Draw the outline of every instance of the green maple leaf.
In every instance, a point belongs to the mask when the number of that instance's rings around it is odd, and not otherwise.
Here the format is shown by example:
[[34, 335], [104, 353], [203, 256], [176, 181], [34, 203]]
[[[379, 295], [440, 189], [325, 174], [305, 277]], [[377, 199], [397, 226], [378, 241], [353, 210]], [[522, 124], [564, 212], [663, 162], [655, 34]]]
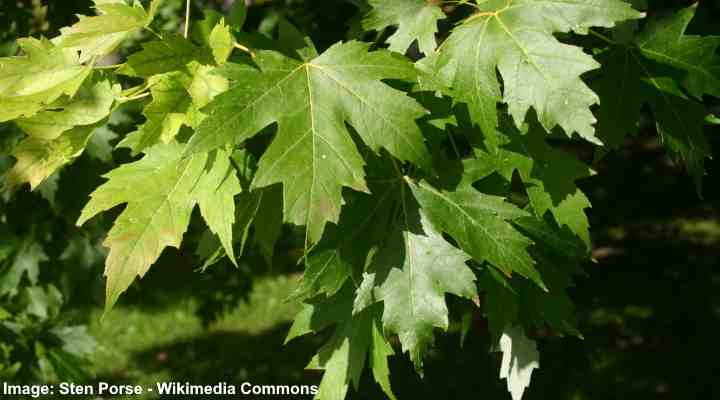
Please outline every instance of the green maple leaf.
[[492, 269], [486, 269], [479, 276], [478, 281], [481, 291], [485, 294], [482, 301], [484, 312], [487, 318], [492, 342], [499, 340], [503, 331], [515, 324], [522, 324], [529, 328], [538, 328], [549, 327], [561, 335], [567, 334], [582, 337], [578, 330], [574, 308], [566, 290], [574, 285], [573, 276], [581, 273], [581, 266], [587, 259], [587, 248], [568, 228], [559, 228], [550, 216], [540, 219], [530, 216], [515, 220], [513, 224], [535, 242], [530, 250], [547, 290], [543, 290], [531, 282], [517, 277], [507, 278]]
[[[603, 66], [602, 73], [595, 84], [601, 97], [600, 120], [598, 135], [612, 148], [618, 147], [626, 135], [637, 133], [641, 106], [648, 103], [656, 121], [658, 131], [668, 149], [682, 158], [694, 179], [699, 192], [701, 193], [705, 159], [710, 156], [710, 149], [703, 132], [703, 122], [706, 113], [703, 105], [685, 95], [678, 82], [682, 83], [692, 94], [715, 93], [714, 84], [703, 71], [709, 71], [708, 65], [717, 61], [717, 57], [711, 57], [706, 52], [717, 47], [718, 39], [710, 36], [705, 43], [698, 37], [683, 37], [678, 41], [676, 34], [681, 33], [696, 9], [692, 6], [678, 14], [650, 24], [639, 34], [634, 43], [626, 45], [615, 44], [599, 56]], [[682, 66], [674, 59], [683, 48], [689, 55], [696, 58], [698, 68], [684, 74], [675, 69]], [[669, 46], [661, 45], [654, 37], [662, 38]], [[655, 49], [648, 53], [644, 47]]]
[[323, 345], [307, 367], [309, 369], [321, 369], [325, 371], [316, 397], [325, 400], [345, 400], [351, 382], [358, 389], [363, 370], [368, 361], [376, 380], [388, 397], [394, 400], [395, 398], [390, 386], [387, 358], [395, 353], [382, 332], [380, 319], [382, 308], [378, 305], [371, 306], [356, 315], [352, 313], [353, 292], [351, 285], [346, 285], [333, 296], [306, 305], [298, 315], [289, 332], [286, 343], [294, 338], [310, 333], [317, 332], [334, 324], [335, 330], [331, 338]]
[[90, 17], [80, 15], [78, 22], [71, 26], [60, 29], [62, 34], [53, 40], [58, 46], [80, 52], [80, 61], [85, 62], [97, 57], [106, 55], [111, 53], [131, 34], [150, 25], [161, 0], [152, 0], [147, 12], [137, 0], [130, 6], [123, 0], [94, 0], [96, 12], [100, 15]]
[[191, 79], [186, 89], [190, 96], [192, 103], [188, 115], [188, 123], [192, 128], [196, 129], [207, 116], [202, 110], [216, 96], [228, 90], [229, 84], [227, 79], [217, 74], [218, 68], [210, 65], [203, 65], [196, 62], [191, 62], [188, 66], [190, 73]]
[[12, 154], [17, 160], [14, 166], [5, 176], [5, 184], [7, 191], [22, 183], [29, 183], [33, 190], [61, 167], [71, 162], [82, 154], [94, 131], [100, 124], [77, 127], [63, 133], [55, 139], [45, 140], [32, 137], [26, 137], [14, 148]]
[[497, 69], [503, 80], [502, 100], [508, 105], [510, 114], [518, 126], [522, 124], [530, 107], [534, 109], [542, 126], [548, 131], [559, 125], [569, 135], [575, 132], [588, 141], [599, 144], [592, 127], [596, 121], [589, 108], [598, 102], [598, 97], [582, 82], [581, 75], [600, 65], [580, 48], [562, 43], [552, 35], [557, 32], [573, 32], [585, 34], [591, 26], [611, 27], [618, 21], [639, 18], [643, 15], [619, 0], [490, 0], [478, 4], [478, 12], [457, 27], [441, 47], [438, 66], [455, 63], [455, 72], [452, 84], [452, 94], [457, 100], [467, 103], [472, 117], [486, 135], [492, 135], [498, 123], [496, 104], [501, 100], [501, 89], [496, 74]]
[[504, 124], [503, 130], [507, 136], [498, 132], [495, 136], [501, 139], [499, 147], [488, 146], [486, 151], [476, 150], [476, 158], [465, 162], [465, 178], [474, 181], [484, 178], [492, 172], [500, 174], [507, 182], [511, 182], [514, 172], [518, 171], [524, 185], [534, 212], [541, 219], [548, 210], [552, 213], [559, 225], [568, 227], [590, 247], [589, 222], [584, 210], [591, 206], [589, 199], [575, 184], [576, 180], [595, 174], [591, 169], [568, 153], [555, 149], [546, 143], [546, 135], [534, 126], [526, 132], [522, 133], [509, 124]]
[[170, 34], [165, 36], [160, 40], [153, 41], [142, 44], [143, 49], [129, 56], [125, 64], [116, 71], [119, 74], [138, 77], [148, 77], [155, 75], [176, 71], [187, 71], [187, 65], [193, 61], [196, 61], [205, 65], [213, 63], [212, 54], [205, 48], [200, 48], [181, 36]]
[[711, 156], [710, 147], [704, 134], [704, 119], [706, 112], [703, 105], [689, 99], [677, 86], [674, 80], [665, 78], [651, 78], [650, 81], [654, 91], [648, 98], [648, 102], [656, 119], [658, 131], [666, 147], [672, 152], [679, 155], [684, 162], [690, 174], [694, 179], [698, 193], [702, 193], [702, 183], [705, 172], [705, 160]]
[[566, 334], [582, 338], [581, 334], [577, 327], [577, 320], [573, 303], [566, 290], [574, 285], [574, 276], [582, 273], [582, 265], [588, 260], [588, 253], [585, 244], [566, 228], [558, 227], [556, 223], [549, 218], [542, 219], [527, 217], [515, 221], [516, 226], [534, 240], [536, 244], [530, 251], [537, 263], [537, 267], [547, 285], [547, 291], [542, 290], [526, 281], [514, 279], [512, 285], [519, 296], [520, 306], [519, 312], [520, 318], [527, 326], [535, 328], [550, 327], [561, 336]]
[[[418, 371], [422, 371], [423, 358], [428, 348], [434, 344], [434, 328], [448, 330], [448, 312], [444, 294], [449, 293], [470, 299], [476, 295], [475, 276], [466, 263], [471, 257], [447, 243], [440, 233], [434, 230], [424, 216], [420, 216], [420, 221], [411, 221], [412, 216], [407, 215], [403, 226], [391, 234], [386, 243], [373, 258], [361, 287], [373, 287], [373, 298], [384, 303], [383, 324], [385, 332], [398, 334], [403, 350], [409, 353]], [[408, 209], [403, 213], [411, 213]], [[354, 312], [358, 312], [357, 304]]]
[[0, 296], [17, 294], [18, 289], [23, 276], [26, 276], [31, 285], [35, 286], [38, 282], [39, 272], [39, 264], [50, 260], [39, 243], [30, 240], [22, 243], [16, 253], [13, 261], [7, 266], [5, 270], [0, 271]]
[[372, 195], [358, 194], [351, 197], [350, 203], [343, 208], [339, 224], [330, 226], [326, 235], [312, 250], [306, 257], [305, 273], [293, 297], [299, 299], [305, 299], [320, 294], [330, 296], [336, 293], [351, 276], [356, 275], [364, 269], [367, 257], [372, 248], [379, 246], [385, 235], [388, 228], [387, 223], [391, 218], [392, 202], [396, 198], [397, 186], [386, 185]]
[[[225, 20], [221, 19], [215, 26], [211, 32], [208, 39], [211, 50], [216, 63], [219, 65], [224, 64], [228, 59], [234, 49], [235, 39], [232, 34], [229, 26], [225, 24]], [[244, 9], [244, 4], [239, 7], [235, 7]]]
[[195, 189], [196, 196], [202, 216], [208, 225], [211, 231], [219, 237], [227, 255], [233, 263], [237, 265], [233, 248], [233, 224], [235, 220], [235, 197], [241, 193], [242, 189], [234, 168], [231, 164], [229, 155], [223, 151], [218, 151], [210, 161], [211, 165], [208, 171], [199, 181]]
[[12, 120], [21, 117], [30, 117], [48, 105], [64, 95], [72, 97], [78, 90], [91, 71], [91, 67], [81, 64], [76, 53], [70, 50], [57, 47], [45, 39], [22, 38], [18, 40], [18, 45], [25, 52], [22, 56], [0, 58], [0, 122]]
[[190, 84], [190, 77], [180, 72], [172, 72], [165, 74], [154, 76], [150, 79], [152, 100], [143, 111], [146, 121], [138, 130], [129, 134], [117, 146], [126, 147], [132, 150], [133, 156], [158, 143], [170, 143], [178, 133], [183, 125], [189, 125], [187, 114], [191, 107], [192, 99], [188, 94], [186, 87]]
[[[107, 288], [106, 293], [106, 310], [112, 308], [121, 293], [125, 291], [137, 276], [144, 276], [166, 247], [179, 247], [190, 220], [191, 212], [199, 202], [211, 228], [219, 234], [224, 245], [233, 241], [228, 236], [227, 225], [232, 219], [217, 215], [209, 215], [207, 208], [220, 204], [226, 207], [233, 207], [228, 199], [238, 188], [230, 176], [235, 170], [227, 171], [222, 152], [217, 152], [212, 166], [206, 171], [208, 156], [205, 152], [188, 158], [182, 158], [183, 146], [176, 144], [157, 145], [147, 151], [147, 155], [138, 161], [123, 165], [104, 175], [109, 180], [91, 194], [91, 198], [78, 219], [79, 226], [95, 215], [126, 202], [126, 207], [116, 220], [104, 243], [110, 250], [106, 263]], [[209, 213], [224, 211], [216, 210]]]
[[637, 66], [637, 58], [642, 56], [633, 53], [624, 47], [618, 47], [610, 49], [599, 56], [602, 66], [600, 78], [594, 81], [593, 85], [601, 100], [597, 130], [597, 135], [604, 143], [607, 150], [618, 148], [623, 142], [624, 138], [628, 135], [637, 133], [641, 111], [641, 107], [645, 101], [643, 93], [640, 89], [643, 76], [643, 70]]
[[21, 294], [21, 300], [28, 314], [38, 317], [41, 320], [53, 319], [57, 317], [64, 300], [62, 294], [54, 285], [50, 284], [44, 287], [40, 286], [25, 287]]
[[398, 26], [397, 31], [387, 39], [390, 50], [404, 54], [413, 42], [417, 40], [420, 51], [427, 55], [433, 54], [437, 46], [435, 36], [438, 30], [437, 26], [438, 21], [446, 17], [436, 1], [428, 0], [370, 0], [371, 10], [362, 21], [363, 28], [367, 30], [382, 30], [390, 26]]
[[342, 187], [348, 187], [361, 191], [367, 190], [362, 171], [363, 161], [345, 126], [346, 122], [353, 126], [363, 141], [375, 151], [382, 147], [398, 158], [429, 168], [430, 158], [415, 120], [424, 114], [422, 107], [403, 93], [379, 81], [385, 79], [414, 79], [415, 73], [411, 64], [401, 57], [386, 51], [368, 52], [369, 45], [357, 41], [334, 45], [321, 55], [316, 55], [312, 46], [298, 51], [305, 56], [304, 62], [273, 51], [257, 51], [254, 60], [258, 67], [227, 63], [223, 69], [224, 75], [237, 83], [229, 91], [218, 96], [204, 111], [209, 114], [189, 142], [189, 154], [219, 147], [229, 143], [240, 144], [276, 121], [279, 126], [277, 135], [261, 159], [253, 185], [257, 188], [283, 183], [284, 221], [307, 227], [307, 242], [317, 242], [321, 237], [327, 222], [337, 222], [342, 204]]
[[[373, 194], [357, 193], [348, 193], [345, 197], [347, 203], [343, 208], [338, 225], [331, 224], [323, 238], [305, 257], [305, 272], [299, 286], [292, 296], [297, 299], [306, 299], [321, 294], [332, 296], [352, 277], [359, 277], [365, 269], [370, 254], [385, 244], [388, 231], [393, 229], [393, 206], [401, 201], [402, 180], [397, 176], [392, 159], [385, 154], [380, 157], [373, 155], [369, 149], [363, 147], [369, 191]], [[366, 301], [363, 307], [370, 305], [373, 301]], [[367, 289], [372, 291], [372, 285]]]
[[118, 138], [118, 136], [107, 124], [96, 129], [87, 144], [86, 148], [87, 154], [91, 157], [108, 164], [112, 163], [113, 157], [112, 158], [113, 146], [111, 142]]
[[438, 189], [427, 183], [411, 184], [410, 186], [417, 200], [435, 229], [447, 233], [457, 241], [459, 246], [477, 262], [488, 262], [508, 276], [517, 273], [532, 280], [542, 287], [545, 287], [528, 252], [528, 248], [532, 241], [515, 229], [510, 221], [528, 215], [501, 197], [481, 193], [468, 184], [462, 185], [452, 191]]
[[215, 67], [191, 62], [187, 67], [186, 72], [176, 71], [150, 77], [148, 82], [151, 86], [152, 101], [143, 110], [146, 122], [123, 139], [117, 146], [131, 148], [133, 156], [158, 143], [167, 143], [172, 142], [183, 126], [197, 127], [206, 116], [200, 110], [211, 101], [213, 97], [227, 89], [228, 83], [226, 79], [214, 74]]
[[506, 327], [508, 327], [519, 321], [519, 311], [520, 305], [519, 296], [515, 288], [495, 269], [489, 268], [478, 274], [478, 286], [480, 291], [483, 295], [481, 298], [483, 313], [488, 321], [488, 327], [491, 343], [497, 343]]
[[63, 99], [49, 105], [47, 110], [43, 110], [29, 118], [20, 118], [15, 121], [27, 134], [35, 138], [48, 140], [55, 139], [63, 133], [77, 126], [94, 124], [106, 118], [110, 113], [118, 89], [112, 87], [108, 81], [101, 81], [96, 83], [81, 87], [74, 97], [67, 99]]
[[254, 225], [254, 233], [252, 239], [254, 243], [258, 245], [267, 265], [273, 265], [273, 257], [275, 253], [275, 246], [282, 233], [282, 189], [279, 184], [270, 187], [261, 189], [262, 192], [260, 202], [254, 219], [259, 222]]
[[697, 9], [698, 2], [676, 13], [671, 17], [651, 20], [648, 25], [638, 36], [635, 41], [643, 55], [658, 62], [678, 68], [687, 72], [681, 82], [691, 95], [701, 99], [704, 93], [720, 98], [720, 55], [717, 54], [717, 50], [720, 45], [720, 36], [701, 36], [684, 34]]

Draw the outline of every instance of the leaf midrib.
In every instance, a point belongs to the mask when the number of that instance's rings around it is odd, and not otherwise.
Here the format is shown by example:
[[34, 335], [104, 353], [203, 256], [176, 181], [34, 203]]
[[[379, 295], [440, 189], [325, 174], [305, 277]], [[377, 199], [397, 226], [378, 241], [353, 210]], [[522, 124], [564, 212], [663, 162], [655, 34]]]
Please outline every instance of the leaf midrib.
[[[161, 212], [165, 205], [171, 205], [170, 199], [174, 198], [174, 194], [177, 190], [179, 185], [188, 173], [195, 159], [190, 158], [185, 162], [185, 166], [181, 174], [164, 197], [161, 206], [157, 207], [150, 218], [148, 222], [137, 237], [138, 239], [133, 241], [130, 251], [126, 252], [121, 264], [123, 268], [127, 267], [127, 262], [131, 255], [134, 254], [136, 249], [140, 242], [144, 242], [140, 238], [144, 237], [147, 233], [149, 229], [154, 227], [154, 221]], [[172, 221], [173, 225], [173, 232], [177, 231], [175, 225], [174, 226], [175, 221]], [[193, 200], [192, 206], [194, 207], [195, 201]], [[139, 275], [138, 270], [135, 275]]]

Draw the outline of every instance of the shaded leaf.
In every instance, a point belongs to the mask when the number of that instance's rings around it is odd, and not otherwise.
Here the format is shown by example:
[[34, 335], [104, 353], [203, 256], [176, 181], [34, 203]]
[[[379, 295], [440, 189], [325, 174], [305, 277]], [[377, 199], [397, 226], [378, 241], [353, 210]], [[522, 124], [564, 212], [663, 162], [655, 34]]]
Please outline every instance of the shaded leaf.
[[444, 19], [445, 15], [439, 6], [439, 2], [424, 0], [370, 0], [371, 10], [362, 21], [363, 28], [367, 30], [381, 30], [390, 26], [398, 26], [397, 31], [386, 40], [390, 45], [389, 49], [404, 54], [417, 39], [420, 51], [427, 55], [433, 54], [437, 45], [435, 37], [438, 30], [437, 24], [439, 20]]
[[675, 13], [668, 17], [651, 20], [646, 27], [638, 36], [635, 41], [643, 55], [658, 62], [684, 70], [686, 73], [680, 82], [694, 97], [701, 99], [704, 93], [720, 98], [720, 55], [716, 52], [720, 44], [720, 36], [709, 36], [685, 35], [685, 31], [693, 18], [697, 9], [698, 2]]
[[544, 285], [527, 250], [532, 242], [514, 228], [510, 222], [527, 214], [501, 197], [483, 194], [469, 185], [460, 187], [453, 191], [439, 190], [427, 183], [411, 184], [410, 186], [416, 198], [435, 229], [447, 233], [457, 241], [459, 246], [477, 262], [488, 262], [508, 276], [517, 273], [536, 282], [540, 287]]
[[83, 152], [97, 125], [88, 125], [74, 128], [63, 133], [55, 139], [48, 141], [31, 137], [26, 137], [14, 148], [12, 154], [17, 160], [14, 166], [5, 176], [5, 186], [8, 191], [18, 185], [29, 183], [33, 190], [56, 171], [60, 168], [76, 159]]

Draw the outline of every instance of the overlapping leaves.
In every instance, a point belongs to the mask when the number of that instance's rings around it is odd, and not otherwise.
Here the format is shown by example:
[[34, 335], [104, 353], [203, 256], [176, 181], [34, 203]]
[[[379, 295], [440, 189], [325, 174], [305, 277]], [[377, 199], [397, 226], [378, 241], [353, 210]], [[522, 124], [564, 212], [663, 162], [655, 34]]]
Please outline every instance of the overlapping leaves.
[[[198, 203], [202, 209], [234, 215], [234, 203], [227, 200], [240, 192], [241, 188], [230, 164], [226, 153], [218, 151], [211, 157], [205, 152], [189, 158], [182, 158], [183, 146], [176, 144], [168, 144], [154, 147], [139, 161], [121, 166], [106, 175], [107, 181], [92, 194], [78, 221], [80, 225], [97, 214], [126, 202], [127, 207], [116, 220], [104, 244], [111, 249], [106, 262], [107, 288], [106, 306], [111, 307], [137, 276], [143, 276], [160, 255], [163, 249], [168, 246], [179, 247], [194, 207]], [[207, 211], [203, 214], [214, 231], [223, 235], [224, 243], [231, 243], [232, 219], [210, 216]], [[222, 205], [222, 211], [213, 209]]]
[[371, 0], [372, 11], [363, 19], [363, 27], [368, 30], [380, 30], [392, 26], [397, 26], [397, 30], [387, 40], [390, 50], [405, 53], [413, 42], [417, 41], [419, 50], [427, 55], [432, 54], [437, 46], [435, 37], [438, 31], [437, 22], [446, 16], [435, 1], [421, 0]]
[[595, 84], [601, 99], [600, 120], [597, 134], [612, 148], [619, 146], [626, 135], [636, 135], [642, 104], [649, 104], [657, 123], [657, 129], [666, 147], [682, 159], [693, 177], [699, 192], [701, 191], [705, 160], [711, 153], [703, 132], [704, 106], [695, 99], [707, 95], [720, 96], [719, 66], [720, 58], [716, 51], [720, 43], [720, 36], [701, 37], [683, 34], [695, 13], [696, 7], [692, 6], [666, 18], [654, 19], [629, 43], [614, 43], [599, 57], [603, 65], [602, 74]]
[[413, 79], [415, 74], [412, 64], [400, 57], [383, 50], [368, 52], [369, 45], [357, 41], [335, 45], [319, 56], [311, 46], [300, 51], [305, 59], [292, 58], [275, 51], [258, 51], [253, 60], [256, 66], [229, 63], [223, 70], [224, 76], [237, 83], [229, 91], [217, 97], [207, 108], [209, 115], [199, 127], [189, 143], [188, 153], [210, 150], [228, 144], [241, 144], [272, 123], [278, 123], [278, 133], [260, 161], [252, 186], [260, 188], [277, 183], [283, 183], [285, 221], [307, 227], [307, 243], [319, 241], [328, 222], [337, 222], [342, 204], [342, 188], [347, 187], [360, 191], [367, 190], [362, 171], [364, 163], [346, 127], [346, 122], [353, 126], [363, 141], [374, 150], [385, 149], [398, 158], [428, 168], [430, 158], [415, 120], [425, 114], [421, 106], [402, 92], [382, 83], [382, 79]]
[[[559, 126], [569, 135], [575, 132], [588, 141], [598, 143], [593, 126], [596, 120], [589, 108], [598, 102], [598, 96], [581, 80], [581, 75], [600, 66], [580, 48], [560, 42], [553, 34], [559, 32], [587, 33], [588, 28], [595, 26], [611, 27], [618, 21], [637, 18], [642, 15], [620, 0], [490, 0], [478, 3], [478, 11], [455, 29], [439, 51], [438, 70], [451, 63], [454, 70], [451, 95], [457, 100], [467, 103], [472, 117], [486, 135], [492, 135], [498, 124], [497, 103], [502, 99], [508, 106], [508, 111], [518, 126], [522, 124], [528, 111], [532, 107], [546, 131]], [[503, 86], [502, 92], [495, 71], [501, 74]]]
[[[33, 188], [82, 153], [94, 133], [120, 103], [148, 98], [143, 111], [145, 122], [118, 143], [140, 158], [110, 171], [81, 214], [79, 224], [107, 210], [125, 205], [105, 240], [108, 309], [138, 276], [144, 276], [166, 247], [179, 247], [196, 205], [216, 249], [206, 266], [224, 252], [233, 263], [248, 243], [256, 244], [270, 263], [284, 222], [304, 227], [304, 277], [292, 297], [305, 303], [287, 338], [333, 330], [308, 367], [326, 370], [318, 398], [340, 400], [358, 385], [366, 365], [385, 393], [393, 399], [387, 358], [395, 353], [389, 337], [395, 334], [420, 373], [437, 330], [447, 331], [451, 318], [447, 296], [482, 305], [492, 340], [504, 354], [500, 373], [515, 400], [520, 398], [537, 363], [537, 350], [525, 332], [548, 326], [556, 333], [580, 336], [568, 292], [590, 251], [588, 199], [576, 183], [595, 172], [560, 146], [555, 129], [613, 149], [627, 133], [635, 133], [642, 104], [649, 104], [665, 145], [684, 159], [699, 185], [709, 149], [702, 132], [705, 111], [697, 99], [720, 95], [718, 38], [685, 35], [695, 7], [650, 22], [633, 38], [640, 13], [621, 0], [513, 0], [461, 1], [473, 10], [438, 47], [438, 22], [446, 16], [439, 2], [420, 0], [372, 0], [363, 24], [367, 30], [390, 30], [387, 51], [358, 41], [336, 43], [321, 53], [289, 23], [282, 21], [278, 40], [239, 33], [245, 12], [230, 17], [234, 32], [218, 14], [208, 13], [189, 38], [171, 34], [157, 35], [115, 72], [144, 82], [123, 92], [112, 77], [90, 71], [98, 58], [113, 52], [130, 33], [150, 26], [158, 1], [147, 8], [119, 0], [95, 0], [98, 16], [84, 17], [54, 40], [21, 40], [22, 55], [0, 60], [0, 121], [13, 120], [27, 135], [13, 150], [17, 162], [4, 179], [9, 188], [29, 181]], [[592, 27], [611, 28], [624, 21], [609, 37], [593, 32], [608, 45], [592, 53], [570, 42], [570, 33], [587, 34]], [[30, 264], [13, 267], [12, 282], [24, 274], [32, 281], [38, 268]], [[413, 65], [404, 55], [414, 42], [426, 57]], [[597, 133], [594, 108], [599, 103]], [[233, 32], [247, 41], [240, 45]]]

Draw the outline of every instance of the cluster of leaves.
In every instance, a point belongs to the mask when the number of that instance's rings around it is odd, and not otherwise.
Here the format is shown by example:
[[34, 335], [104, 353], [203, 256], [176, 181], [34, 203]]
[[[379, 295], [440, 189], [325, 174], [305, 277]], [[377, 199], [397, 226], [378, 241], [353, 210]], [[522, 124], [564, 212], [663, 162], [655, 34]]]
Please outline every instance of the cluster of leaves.
[[[318, 398], [344, 400], [351, 384], [357, 387], [366, 364], [385, 393], [393, 399], [387, 358], [395, 353], [389, 338], [396, 335], [420, 374], [436, 330], [447, 330], [451, 317], [445, 295], [457, 296], [467, 314], [481, 304], [493, 341], [503, 353], [500, 377], [506, 379], [513, 399], [520, 399], [539, 358], [528, 332], [547, 327], [559, 335], [579, 335], [567, 290], [589, 257], [588, 199], [575, 182], [595, 174], [591, 167], [558, 145], [576, 139], [597, 147], [600, 156], [637, 132], [641, 106], [649, 105], [667, 150], [683, 161], [701, 189], [704, 161], [710, 153], [702, 131], [706, 114], [699, 100], [703, 95], [720, 96], [720, 38], [684, 34], [696, 7], [643, 22], [645, 3], [616, 0], [494, 0], [453, 2], [452, 6], [425, 0], [372, 0], [358, 3], [363, 31], [378, 31], [389, 47], [353, 40], [335, 43], [323, 51], [288, 22], [279, 17], [276, 37], [243, 31], [246, 9], [239, 1], [226, 17], [209, 10], [182, 35], [156, 32], [150, 27], [161, 1], [128, 4], [123, 0], [95, 0], [97, 16], [84, 16], [53, 39], [20, 39], [21, 56], [0, 59], [0, 121], [13, 121], [27, 135], [11, 150], [16, 163], [5, 175], [6, 190], [27, 183], [34, 189], [85, 151], [102, 132], [114, 110], [130, 102], [143, 101], [145, 122], [116, 144], [140, 158], [114, 168], [91, 195], [77, 222], [80, 227], [98, 214], [125, 204], [106, 237], [106, 305], [109, 310], [137, 277], [144, 276], [166, 247], [180, 247], [196, 206], [208, 228], [198, 250], [208, 266], [224, 255], [235, 265], [249, 245], [257, 247], [269, 264], [285, 224], [304, 228], [304, 277], [293, 296], [305, 303], [287, 338], [329, 330], [333, 332], [308, 367], [325, 370]], [[103, 67], [97, 63], [140, 31], [152, 31], [152, 39], [119, 66]], [[449, 13], [461, 19], [449, 32], [438, 32]]]
[[[67, 312], [66, 303], [81, 286], [85, 292], [89, 288], [82, 276], [97, 273], [95, 267], [102, 261], [103, 252], [98, 243], [94, 244], [83, 236], [77, 236], [68, 242], [57, 228], [63, 221], [57, 217], [44, 200], [28, 198], [30, 204], [20, 206], [10, 203], [4, 197], [0, 202], [0, 217], [4, 223], [0, 227], [0, 346], [0, 380], [15, 382], [31, 382], [82, 381], [86, 379], [90, 356], [94, 353], [96, 346], [95, 340], [88, 334], [86, 326], [78, 324]], [[42, 195], [54, 202], [52, 182], [41, 187]], [[2, 159], [3, 169], [8, 160]]]
[[[87, 327], [68, 314], [68, 302], [77, 292], [77, 286], [85, 285], [83, 291], [87, 292], [89, 280], [81, 277], [96, 273], [92, 268], [102, 261], [104, 250], [80, 235], [67, 241], [67, 235], [59, 232], [58, 227], [68, 225], [60, 216], [62, 207], [56, 198], [60, 173], [55, 173], [37, 188], [38, 194], [12, 199], [10, 191], [4, 192], [0, 200], [0, 303], [0, 380], [23, 383], [45, 381], [81, 381], [86, 379], [90, 356], [95, 352], [96, 342], [87, 332]], [[38, 0], [23, 2], [12, 2], [0, 8], [0, 25], [7, 27], [0, 34], [0, 55], [16, 54], [17, 50], [15, 38], [18, 34], [38, 34], [48, 29], [47, 8]], [[0, 174], [6, 173], [14, 163], [8, 152], [16, 147], [24, 134], [15, 126], [4, 124], [0, 128]], [[87, 151], [97, 156], [104, 150], [97, 140]], [[109, 155], [111, 149], [106, 142], [104, 152]]]

